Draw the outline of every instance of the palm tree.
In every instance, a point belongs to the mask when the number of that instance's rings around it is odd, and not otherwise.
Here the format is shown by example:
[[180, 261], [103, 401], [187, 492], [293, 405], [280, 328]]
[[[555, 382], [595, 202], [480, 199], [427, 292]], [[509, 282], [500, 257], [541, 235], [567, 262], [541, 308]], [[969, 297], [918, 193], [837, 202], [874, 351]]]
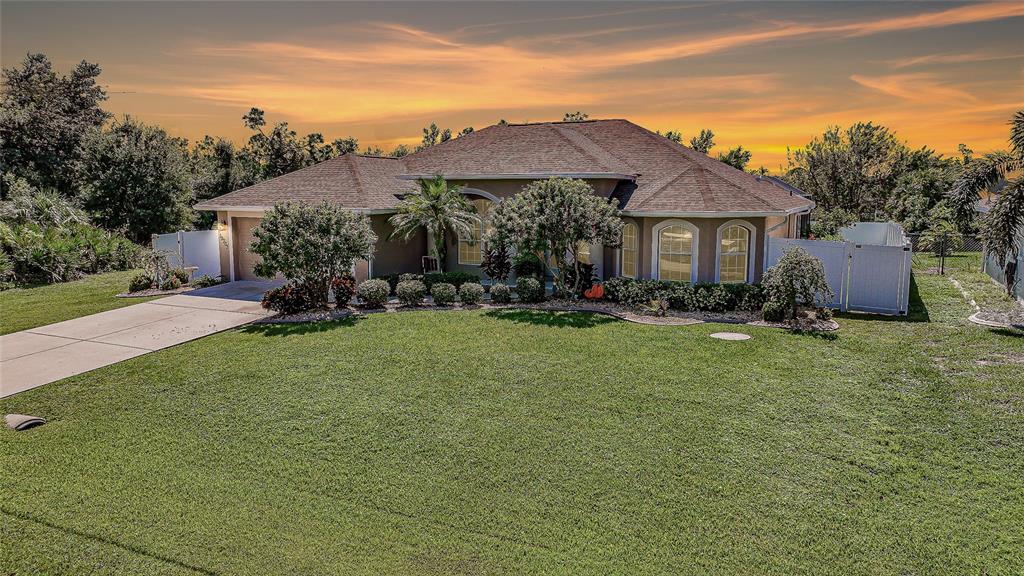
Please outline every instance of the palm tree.
[[439, 175], [429, 180], [419, 179], [419, 193], [409, 195], [402, 199], [397, 207], [398, 212], [388, 220], [394, 229], [389, 238], [400, 237], [407, 242], [420, 228], [424, 228], [433, 239], [433, 255], [437, 257], [440, 269], [444, 271], [447, 249], [446, 239], [451, 235], [458, 236], [471, 236], [474, 227], [479, 221], [474, 207], [465, 197], [458, 186], [449, 187], [444, 178]]
[[1005, 179], [1007, 183], [1000, 192], [994, 204], [981, 223], [981, 235], [987, 252], [1003, 264], [1007, 293], [1011, 295], [1016, 273], [1016, 262], [1024, 232], [1024, 110], [1016, 112], [1011, 122], [1010, 140], [1011, 150], [994, 152], [971, 160], [951, 189], [949, 196], [958, 220], [962, 225], [970, 223], [974, 213], [974, 208], [981, 192], [993, 185]]

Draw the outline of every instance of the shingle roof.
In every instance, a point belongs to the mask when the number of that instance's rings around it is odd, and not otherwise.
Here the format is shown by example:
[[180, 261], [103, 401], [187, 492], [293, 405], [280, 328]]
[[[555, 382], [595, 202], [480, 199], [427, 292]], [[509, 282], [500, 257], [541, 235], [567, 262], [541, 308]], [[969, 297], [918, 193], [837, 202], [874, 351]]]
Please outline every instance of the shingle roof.
[[591, 121], [493, 125], [399, 159], [346, 155], [203, 203], [198, 206], [251, 205], [270, 205], [284, 200], [313, 201], [329, 200], [353, 208], [380, 209], [395, 207], [396, 195], [416, 189], [412, 177], [441, 174], [457, 180], [469, 176], [498, 178], [561, 175], [609, 177], [635, 181], [636, 188], [623, 198], [623, 210], [636, 213], [777, 213], [811, 208], [811, 201], [672, 141], [625, 120], [597, 120]]
[[371, 210], [393, 208], [397, 200], [394, 194], [415, 191], [415, 182], [396, 179], [398, 175], [407, 171], [399, 159], [351, 154], [344, 155], [196, 204], [197, 209], [251, 208], [266, 207], [283, 202], [317, 203], [326, 201], [348, 207]]

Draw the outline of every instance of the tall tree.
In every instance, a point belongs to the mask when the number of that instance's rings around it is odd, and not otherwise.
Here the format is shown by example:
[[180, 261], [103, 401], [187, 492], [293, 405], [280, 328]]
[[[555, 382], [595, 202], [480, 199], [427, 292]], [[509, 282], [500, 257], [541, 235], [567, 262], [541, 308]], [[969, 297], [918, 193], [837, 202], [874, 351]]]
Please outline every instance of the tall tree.
[[[215, 139], [206, 135], [191, 151], [192, 186], [196, 201], [201, 201], [216, 197], [255, 183], [256, 176], [242, 160], [233, 143], [222, 138]], [[215, 221], [215, 214], [208, 212], [199, 212], [195, 226], [205, 229]]]
[[655, 132], [659, 135], [663, 136], [669, 140], [678, 144], [682, 144], [682, 134], [678, 131], [674, 131], [670, 130], [664, 133], [659, 131]]
[[719, 153], [717, 159], [722, 162], [739, 170], [745, 170], [747, 165], [750, 161], [752, 155], [751, 151], [745, 149], [741, 146], [738, 146], [729, 150], [725, 153]]
[[698, 135], [691, 138], [689, 144], [691, 148], [701, 153], [708, 154], [714, 145], [714, 132], [709, 129], [702, 129]]
[[[21, 66], [3, 70], [3, 95], [0, 101], [0, 163], [5, 171], [25, 179], [34, 187], [55, 189], [68, 197], [76, 193], [76, 174], [81, 157], [83, 140], [92, 132], [99, 129], [110, 115], [99, 106], [107, 97], [105, 91], [96, 81], [101, 71], [98, 65], [82, 61], [66, 76], [58, 75], [47, 57], [42, 54], [28, 54]], [[6, 194], [6, 187], [0, 184], [0, 195]]]
[[86, 142], [82, 172], [84, 206], [91, 214], [94, 222], [109, 230], [123, 230], [128, 237], [138, 242], [146, 242], [152, 234], [191, 227], [194, 213], [191, 208], [194, 198], [191, 186], [191, 174], [186, 143], [183, 139], [173, 138], [160, 128], [143, 124], [126, 116], [105, 131], [93, 133]]
[[335, 139], [332, 144], [337, 155], [351, 153], [356, 153], [358, 150], [358, 140], [354, 137], [350, 136], [343, 139]]
[[443, 272], [446, 262], [448, 237], [468, 236], [477, 220], [474, 206], [468, 202], [458, 186], [449, 186], [443, 177], [439, 175], [432, 179], [419, 181], [419, 193], [408, 195], [399, 202], [396, 213], [388, 220], [394, 229], [391, 236], [408, 240], [420, 229], [425, 229], [433, 239], [433, 255], [438, 258], [439, 265]]
[[949, 198], [959, 222], [963, 225], [969, 224], [973, 218], [976, 204], [982, 192], [998, 182], [1006, 179], [1006, 184], [999, 192], [993, 205], [981, 224], [981, 234], [987, 251], [1003, 264], [1007, 293], [1011, 295], [1016, 275], [1017, 257], [1024, 242], [1024, 109], [1016, 112], [1010, 122], [1010, 150], [991, 153], [971, 160], [950, 191]]
[[564, 114], [562, 122], [578, 122], [586, 120], [589, 118], [589, 115], [585, 113], [580, 111], [574, 112], [568, 112]]

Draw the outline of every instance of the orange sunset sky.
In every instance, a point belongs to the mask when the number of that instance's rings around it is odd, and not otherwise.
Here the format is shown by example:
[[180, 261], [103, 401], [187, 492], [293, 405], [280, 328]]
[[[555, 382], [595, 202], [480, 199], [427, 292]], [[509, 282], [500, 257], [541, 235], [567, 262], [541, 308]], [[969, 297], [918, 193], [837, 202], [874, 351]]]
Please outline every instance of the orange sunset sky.
[[1005, 147], [1010, 115], [1024, 106], [1024, 2], [947, 3], [745, 2], [645, 3], [631, 2], [513, 3], [241, 3], [20, 3], [2, 2], [2, 66], [17, 65], [27, 52], [45, 52], [62, 72], [83, 58], [101, 65], [110, 96], [105, 108], [117, 114], [130, 114], [192, 140], [207, 134], [243, 141], [248, 135], [239, 118], [251, 105], [265, 109], [270, 122], [286, 120], [299, 132], [321, 131], [327, 139], [352, 135], [364, 146], [419, 142], [421, 128], [433, 121], [456, 132], [467, 125], [481, 128], [503, 118], [516, 122], [560, 119], [566, 111], [582, 110], [594, 118], [625, 117], [654, 130], [679, 130], [687, 137], [706, 127], [717, 132], [718, 151], [740, 143], [755, 152], [751, 165], [778, 170], [787, 148], [801, 146], [828, 125], [870, 120], [892, 127], [913, 146], [927, 145], [951, 155], [962, 141], [979, 152]]

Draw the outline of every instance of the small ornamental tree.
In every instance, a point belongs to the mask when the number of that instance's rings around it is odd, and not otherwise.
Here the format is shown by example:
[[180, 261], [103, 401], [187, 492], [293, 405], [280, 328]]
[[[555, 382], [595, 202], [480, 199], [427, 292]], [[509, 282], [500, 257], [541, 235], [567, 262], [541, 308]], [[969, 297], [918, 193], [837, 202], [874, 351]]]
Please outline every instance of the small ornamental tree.
[[820, 260], [801, 248], [793, 247], [787, 249], [777, 263], [766, 271], [762, 284], [766, 295], [764, 307], [766, 319], [773, 320], [768, 317], [770, 310], [772, 316], [779, 315], [779, 319], [787, 317], [797, 320], [797, 308], [800, 303], [807, 305], [822, 305], [832, 299], [833, 292], [827, 281], [824, 268]]
[[581, 276], [578, 249], [591, 244], [618, 245], [621, 237], [622, 222], [615, 207], [606, 199], [596, 195], [590, 185], [579, 179], [553, 178], [532, 182], [519, 194], [494, 206], [490, 216], [492, 229], [487, 243], [497, 246], [517, 246], [521, 253], [543, 250], [550, 253], [558, 270], [555, 280], [559, 293], [578, 295]]
[[255, 238], [250, 249], [263, 260], [255, 266], [255, 272], [262, 277], [272, 277], [279, 273], [294, 283], [308, 285], [311, 290], [314, 307], [326, 305], [332, 279], [348, 275], [356, 259], [370, 259], [376, 239], [366, 217], [325, 202], [314, 206], [289, 203], [275, 205], [263, 218], [253, 233]]

